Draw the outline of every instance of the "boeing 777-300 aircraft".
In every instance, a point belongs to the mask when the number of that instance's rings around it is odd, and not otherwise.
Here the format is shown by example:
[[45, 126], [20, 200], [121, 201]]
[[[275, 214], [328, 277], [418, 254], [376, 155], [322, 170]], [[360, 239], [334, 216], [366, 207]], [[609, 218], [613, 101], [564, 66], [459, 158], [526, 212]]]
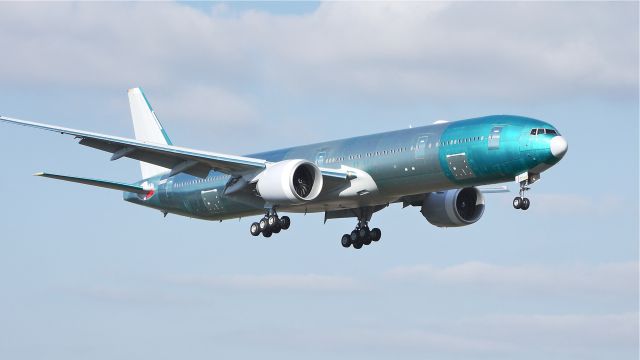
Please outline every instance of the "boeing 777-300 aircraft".
[[482, 192], [506, 191], [506, 187], [498, 188], [477, 188], [481, 186], [515, 180], [520, 185], [519, 195], [513, 199], [513, 208], [527, 210], [531, 202], [524, 194], [544, 171], [560, 161], [568, 149], [567, 142], [551, 124], [522, 116], [496, 115], [452, 122], [438, 121], [432, 125], [289, 148], [244, 156], [237, 156], [192, 149], [173, 145], [141, 90], [134, 87], [128, 93], [135, 134], [135, 139], [112, 136], [21, 120], [0, 116], [0, 120], [74, 136], [83, 145], [112, 153], [111, 161], [126, 157], [140, 161], [142, 180], [134, 183], [126, 183], [45, 173], [35, 175], [123, 191], [124, 200], [168, 213], [208, 220], [221, 220], [253, 216], [264, 216], [250, 225], [250, 234], [268, 237], [290, 227], [290, 219], [286, 216], [279, 217], [278, 212], [301, 213], [323, 212], [325, 220], [339, 218], [358, 218], [355, 230], [342, 236], [341, 246], [359, 248], [381, 239], [381, 229], [368, 227], [373, 214], [393, 203], [419, 207], [426, 220], [438, 227], [455, 227], [473, 224], [483, 216], [485, 200]]

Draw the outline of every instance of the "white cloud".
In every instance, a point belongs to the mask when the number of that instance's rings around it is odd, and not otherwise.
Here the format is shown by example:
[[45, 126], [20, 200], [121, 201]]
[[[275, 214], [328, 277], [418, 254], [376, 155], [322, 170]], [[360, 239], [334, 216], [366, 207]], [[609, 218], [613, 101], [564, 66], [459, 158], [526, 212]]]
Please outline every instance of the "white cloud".
[[517, 265], [509, 266], [497, 265], [479, 262], [470, 262], [446, 267], [437, 267], [430, 265], [403, 266], [392, 269], [386, 272], [386, 277], [391, 280], [410, 281], [458, 286], [475, 286], [482, 287], [491, 286], [496, 288], [511, 289], [515, 288], [528, 290], [534, 292], [543, 290], [548, 291], [566, 292], [583, 291], [595, 294], [600, 293], [637, 293], [639, 264], [636, 262], [604, 264], [591, 266], [587, 265], [558, 265], [554, 266], [546, 265]]
[[230, 125], [245, 126], [255, 125], [258, 115], [252, 105], [238, 95], [220, 88], [205, 86], [196, 86], [163, 94], [157, 100], [158, 106], [154, 109], [163, 117], [174, 119], [178, 122], [198, 123], [203, 125], [218, 126], [222, 129]]
[[477, 334], [482, 333], [491, 338], [499, 339], [510, 342], [514, 348], [537, 342], [549, 348], [562, 348], [588, 352], [584, 347], [625, 347], [632, 348], [638, 344], [638, 313], [619, 313], [617, 314], [570, 314], [550, 315], [544, 314], [522, 315], [493, 315], [463, 320], [456, 325], [462, 328], [474, 328]]
[[360, 352], [368, 354], [367, 358], [422, 358], [426, 357], [447, 358], [503, 358], [507, 359], [572, 358], [589, 358], [596, 359], [630, 355], [638, 348], [638, 313], [615, 313], [600, 315], [583, 314], [537, 315], [494, 315], [464, 318], [449, 318], [445, 320], [428, 320], [420, 325], [400, 327], [385, 323], [374, 323], [361, 327], [349, 325], [338, 328], [323, 327], [273, 328], [243, 332], [240, 338], [237, 333], [230, 336], [229, 341], [237, 341], [254, 346], [279, 347], [317, 353], [349, 352], [353, 357]]
[[238, 93], [238, 89], [259, 88], [283, 94], [332, 95], [422, 101], [427, 98], [455, 101], [465, 98], [548, 98], [587, 95], [636, 97], [638, 81], [638, 46], [637, 3], [387, 3], [353, 3], [331, 2], [321, 4], [314, 12], [301, 15], [278, 15], [249, 10], [231, 17], [218, 7], [207, 13], [176, 3], [66, 3], [44, 4], [4, 3], [0, 5], [0, 44], [5, 51], [0, 59], [0, 81], [4, 84], [125, 88], [136, 84], [174, 89], [176, 97], [191, 86], [204, 86]]
[[263, 289], [267, 290], [274, 289], [327, 291], [357, 290], [362, 288], [361, 284], [351, 277], [319, 275], [313, 274], [271, 274], [269, 275], [231, 275], [209, 276], [190, 276], [174, 277], [169, 280], [177, 284], [213, 287], [245, 289]]

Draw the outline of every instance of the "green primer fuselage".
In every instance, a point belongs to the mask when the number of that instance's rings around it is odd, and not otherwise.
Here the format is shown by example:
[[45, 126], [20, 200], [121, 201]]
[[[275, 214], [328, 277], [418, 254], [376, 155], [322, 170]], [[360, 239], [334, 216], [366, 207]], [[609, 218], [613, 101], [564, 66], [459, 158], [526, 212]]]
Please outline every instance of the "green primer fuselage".
[[[342, 166], [361, 170], [369, 174], [377, 187], [377, 192], [358, 195], [350, 198], [322, 197], [306, 204], [281, 208], [286, 211], [297, 212], [310, 212], [329, 211], [353, 207], [382, 205], [400, 201], [403, 197], [448, 189], [491, 184], [513, 181], [514, 177], [527, 171], [538, 174], [560, 161], [550, 151], [550, 141], [555, 135], [550, 134], [532, 135], [530, 130], [538, 128], [557, 130], [548, 123], [535, 119], [517, 116], [497, 115], [432, 125], [320, 143], [254, 154], [248, 156], [274, 162], [289, 159], [306, 159], [323, 168], [338, 169]], [[224, 192], [230, 176], [212, 170], [205, 179], [182, 173], [171, 177], [165, 175], [141, 181], [153, 186], [155, 195], [145, 200], [135, 193], [124, 193], [125, 200], [171, 213], [202, 219], [219, 220], [235, 218], [264, 213], [265, 203], [257, 195], [250, 200], [226, 196]]]

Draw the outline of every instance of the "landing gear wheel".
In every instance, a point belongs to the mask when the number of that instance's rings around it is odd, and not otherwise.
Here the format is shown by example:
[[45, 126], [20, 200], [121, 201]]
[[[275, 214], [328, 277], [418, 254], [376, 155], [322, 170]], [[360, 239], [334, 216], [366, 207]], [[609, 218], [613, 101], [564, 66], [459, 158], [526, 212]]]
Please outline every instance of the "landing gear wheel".
[[269, 227], [273, 227], [279, 222], [279, 218], [275, 215], [272, 215], [268, 217], [268, 223]]
[[351, 241], [355, 248], [355, 243], [358, 242], [358, 232], [357, 230], [353, 230], [350, 235]]
[[272, 231], [269, 229], [267, 229], [262, 232], [262, 233], [264, 237], [268, 238], [272, 236]]
[[344, 234], [341, 239], [341, 243], [343, 247], [347, 248], [351, 246], [351, 238], [349, 234]]
[[516, 209], [520, 209], [522, 208], [523, 200], [521, 197], [515, 197], [513, 200], [513, 207]]
[[259, 225], [260, 230], [263, 232], [269, 228], [268, 221], [268, 219], [266, 218], [264, 218], [260, 220]]
[[360, 239], [364, 239], [368, 237], [369, 237], [370, 232], [368, 228], [367, 227], [363, 227], [358, 230], [358, 236]]
[[372, 240], [370, 236], [370, 230], [366, 227], [364, 227], [360, 229], [358, 233], [360, 241], [365, 245], [370, 245]]
[[259, 223], [255, 222], [253, 223], [252, 223], [250, 227], [250, 231], [251, 235], [256, 236], [258, 236], [260, 233], [261, 232]]
[[291, 222], [289, 217], [288, 216], [284, 216], [280, 218], [280, 227], [283, 229], [281, 230], [285, 230], [289, 229]]
[[359, 241], [357, 241], [353, 243], [353, 247], [356, 249], [361, 249], [363, 245], [363, 243]]
[[280, 223], [276, 223], [275, 225], [270, 227], [270, 229], [272, 232], [273, 233], [278, 233], [282, 230], [279, 224]]
[[527, 210], [530, 206], [530, 200], [527, 198], [523, 198], [522, 200], [521, 209], [523, 210]]
[[380, 240], [381, 236], [381, 231], [379, 228], [375, 228], [371, 230], [370, 235], [372, 241], [376, 242]]

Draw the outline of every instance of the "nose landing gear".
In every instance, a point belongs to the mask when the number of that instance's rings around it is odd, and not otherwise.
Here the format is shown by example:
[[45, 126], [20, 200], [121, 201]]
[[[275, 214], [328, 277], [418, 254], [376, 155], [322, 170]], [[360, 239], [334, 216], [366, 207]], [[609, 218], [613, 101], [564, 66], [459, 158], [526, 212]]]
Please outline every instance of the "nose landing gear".
[[516, 177], [516, 181], [518, 181], [520, 186], [519, 195], [513, 199], [513, 205], [514, 209], [527, 210], [530, 206], [530, 200], [527, 198], [525, 196], [526, 191], [530, 190], [529, 184], [530, 185], [541, 178], [539, 174], [533, 174], [525, 173]]
[[265, 237], [271, 237], [275, 233], [279, 233], [280, 231], [289, 229], [291, 222], [288, 216], [279, 217], [275, 209], [272, 209], [267, 211], [265, 216], [258, 222], [251, 223], [250, 230], [251, 235], [256, 236], [261, 234]]

